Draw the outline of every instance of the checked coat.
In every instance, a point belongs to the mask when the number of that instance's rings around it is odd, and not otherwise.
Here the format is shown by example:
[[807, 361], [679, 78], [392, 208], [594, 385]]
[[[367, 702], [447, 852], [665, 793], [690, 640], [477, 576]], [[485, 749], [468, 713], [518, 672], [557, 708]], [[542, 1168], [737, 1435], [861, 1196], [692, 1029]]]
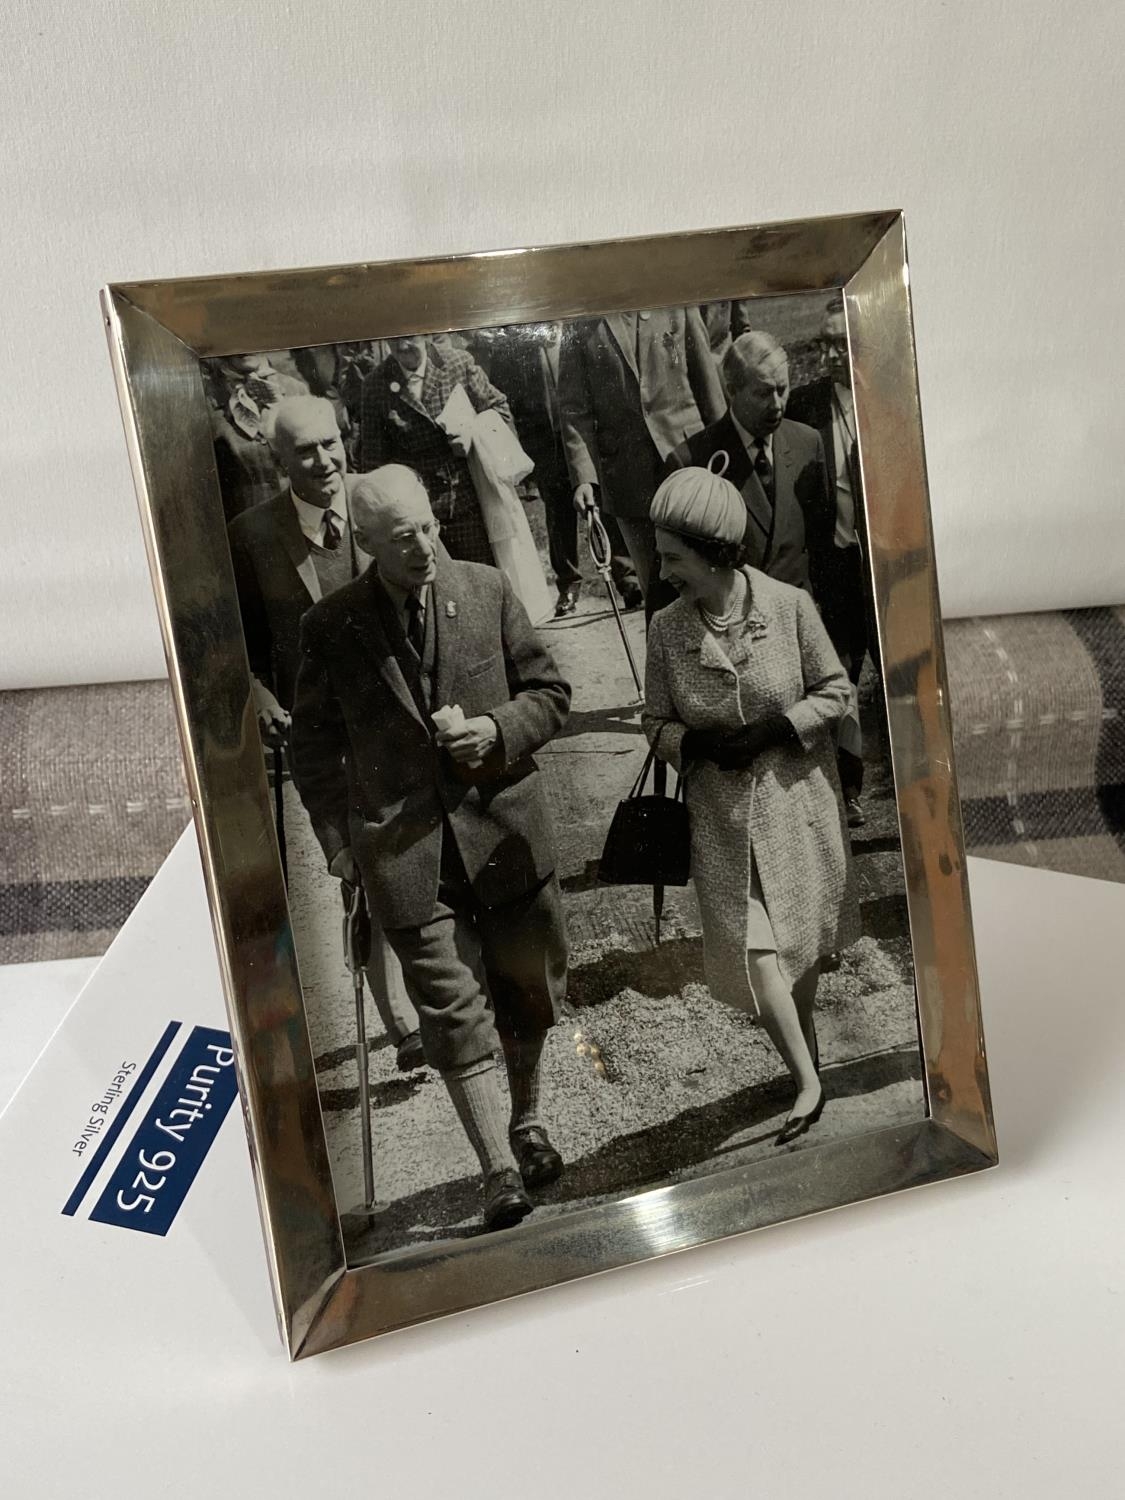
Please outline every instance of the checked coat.
[[434, 514], [442, 525], [444, 543], [453, 557], [492, 564], [493, 557], [466, 459], [458, 454], [437, 421], [456, 386], [461, 383], [475, 411], [496, 410], [510, 424], [511, 414], [506, 397], [491, 384], [480, 367], [466, 351], [429, 343], [420, 401], [411, 396], [406, 374], [392, 354], [364, 382], [360, 404], [357, 468], [364, 473], [388, 463], [405, 464], [418, 473], [428, 493]]
[[855, 880], [835, 758], [835, 726], [849, 703], [850, 685], [808, 594], [746, 567], [751, 601], [743, 630], [723, 645], [705, 628], [695, 606], [683, 598], [654, 615], [649, 630], [643, 729], [660, 756], [679, 770], [681, 741], [688, 728], [732, 731], [780, 712], [788, 717], [801, 743], [771, 747], [744, 770], [722, 771], [710, 761], [692, 762], [686, 773], [686, 797], [691, 828], [692, 873], [701, 909], [707, 979], [714, 996], [743, 1009], [749, 989], [746, 918], [753, 869], [757, 873], [784, 977], [792, 984], [825, 954], [849, 945], [860, 935]]

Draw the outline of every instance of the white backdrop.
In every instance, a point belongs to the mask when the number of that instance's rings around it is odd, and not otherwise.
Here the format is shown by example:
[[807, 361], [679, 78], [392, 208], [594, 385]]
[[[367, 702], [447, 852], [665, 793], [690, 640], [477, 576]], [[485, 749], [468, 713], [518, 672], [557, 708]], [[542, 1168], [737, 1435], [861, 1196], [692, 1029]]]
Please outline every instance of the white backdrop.
[[4, 204], [0, 464], [0, 688], [160, 675], [164, 670], [96, 293], [102, 282], [338, 262], [638, 234], [886, 207], [906, 209], [933, 508], [946, 614], [1125, 602], [1125, 419], [1120, 388], [1125, 283], [1122, 252], [1125, 12], [1119, 0], [951, 0], [927, 7], [894, 0], [611, 0], [340, 3], [284, 0], [0, 0]]

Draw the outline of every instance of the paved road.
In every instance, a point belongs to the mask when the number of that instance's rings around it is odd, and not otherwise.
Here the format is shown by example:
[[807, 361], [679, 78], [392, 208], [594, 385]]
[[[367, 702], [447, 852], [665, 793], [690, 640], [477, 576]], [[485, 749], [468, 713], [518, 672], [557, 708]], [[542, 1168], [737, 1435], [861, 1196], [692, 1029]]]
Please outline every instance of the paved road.
[[[598, 887], [595, 864], [614, 808], [633, 782], [645, 751], [625, 653], [604, 600], [588, 587], [578, 617], [544, 627], [561, 666], [574, 685], [574, 707], [565, 734], [539, 754], [556, 824], [572, 957], [568, 1014], [551, 1035], [546, 1056], [551, 1133], [570, 1164], [562, 1181], [547, 1192], [537, 1214], [556, 1213], [769, 1154], [792, 1100], [792, 1087], [762, 1030], [713, 1001], [702, 979], [701, 929], [691, 888], [667, 892], [661, 945], [656, 948], [649, 889]], [[889, 773], [876, 756], [868, 768], [867, 825], [853, 840], [862, 892], [864, 935], [820, 986], [818, 1026], [829, 1105], [818, 1127], [790, 1150], [922, 1116], [923, 1108], [897, 819]], [[401, 1076], [369, 1002], [370, 1065], [377, 1194], [389, 1207], [349, 1245], [355, 1258], [403, 1245], [476, 1232], [480, 1208], [477, 1166], [441, 1084], [431, 1071]], [[288, 801], [292, 911], [338, 1198], [345, 1211], [362, 1198], [353, 1004], [340, 949], [337, 887], [327, 877], [303, 812], [291, 794]], [[643, 674], [643, 619], [631, 614], [625, 623]]]

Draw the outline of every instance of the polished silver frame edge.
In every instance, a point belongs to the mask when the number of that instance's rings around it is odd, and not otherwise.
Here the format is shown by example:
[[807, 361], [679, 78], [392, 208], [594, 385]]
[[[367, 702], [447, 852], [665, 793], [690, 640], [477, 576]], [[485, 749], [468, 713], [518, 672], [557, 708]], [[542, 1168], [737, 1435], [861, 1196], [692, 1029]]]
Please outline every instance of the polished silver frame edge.
[[[291, 1357], [301, 1357], [455, 1311], [890, 1191], [991, 1166], [997, 1159], [968, 903], [924, 459], [903, 218], [885, 212], [613, 242], [245, 276], [112, 285], [103, 290], [104, 313], [178, 717], [228, 1010], [279, 1323]], [[888, 718], [908, 892], [928, 1119], [650, 1191], [494, 1236], [346, 1267], [303, 1002], [255, 721], [198, 360], [217, 354], [599, 314], [609, 310], [836, 289], [845, 299], [879, 627], [889, 684]]]

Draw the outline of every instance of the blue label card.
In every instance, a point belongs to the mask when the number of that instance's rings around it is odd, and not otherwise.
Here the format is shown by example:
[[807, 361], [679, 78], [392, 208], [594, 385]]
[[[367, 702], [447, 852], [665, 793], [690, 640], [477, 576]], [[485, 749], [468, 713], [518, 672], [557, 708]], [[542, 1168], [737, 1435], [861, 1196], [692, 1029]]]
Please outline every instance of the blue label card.
[[205, 1027], [194, 1027], [90, 1215], [92, 1220], [162, 1236], [168, 1231], [237, 1093], [233, 1051], [228, 1033]]

